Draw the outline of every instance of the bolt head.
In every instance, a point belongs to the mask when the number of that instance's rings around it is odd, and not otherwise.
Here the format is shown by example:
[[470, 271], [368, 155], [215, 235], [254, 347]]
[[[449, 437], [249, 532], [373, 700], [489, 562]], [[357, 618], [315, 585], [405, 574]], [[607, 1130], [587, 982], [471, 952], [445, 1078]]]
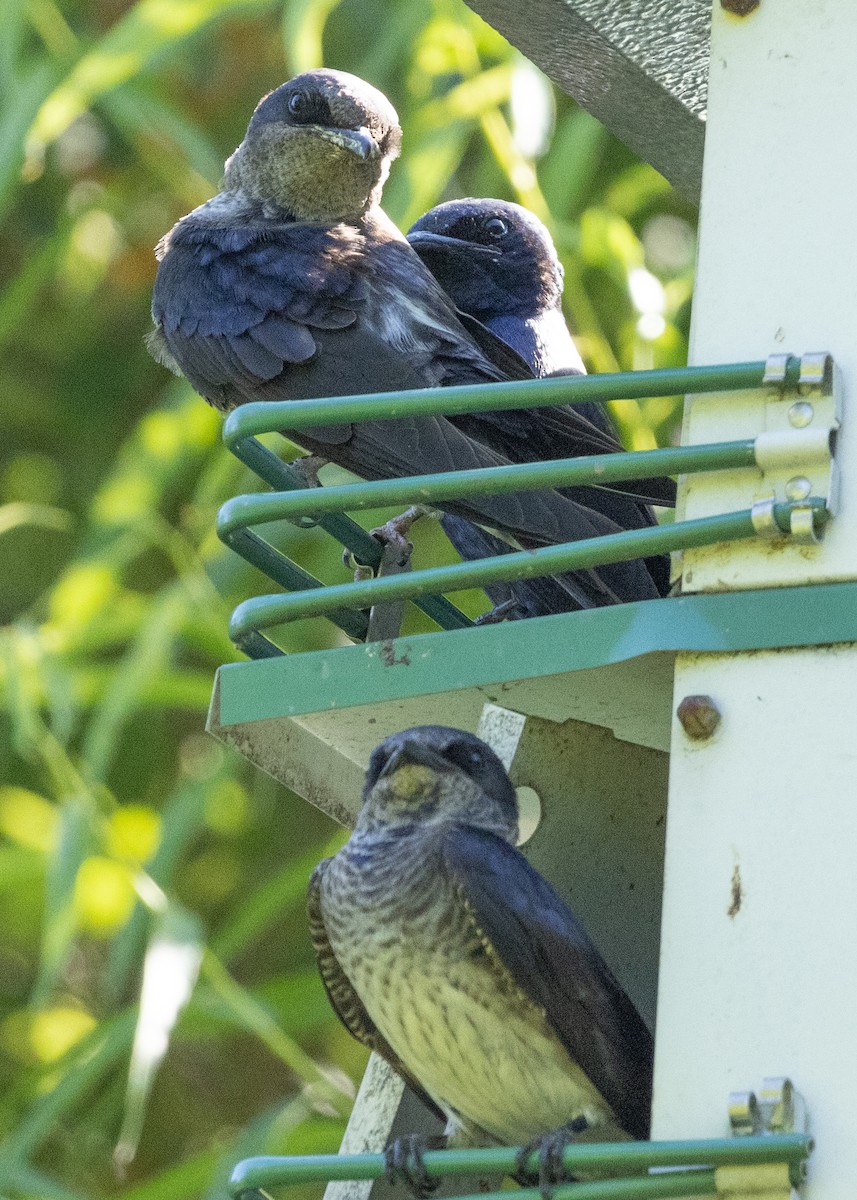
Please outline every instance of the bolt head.
[[797, 401], [791, 405], [788, 411], [788, 416], [790, 424], [795, 428], [805, 428], [812, 422], [814, 414], [814, 409], [811, 403], [804, 401]]
[[684, 698], [677, 707], [677, 717], [689, 739], [696, 741], [706, 740], [712, 736], [721, 722], [721, 712], [712, 697], [708, 695], [692, 695]]
[[785, 488], [785, 492], [786, 498], [790, 501], [799, 501], [809, 497], [812, 489], [810, 480], [803, 476], [795, 476], [787, 481]]
[[724, 10], [741, 17], [747, 16], [759, 6], [761, 0], [721, 0], [721, 6]]

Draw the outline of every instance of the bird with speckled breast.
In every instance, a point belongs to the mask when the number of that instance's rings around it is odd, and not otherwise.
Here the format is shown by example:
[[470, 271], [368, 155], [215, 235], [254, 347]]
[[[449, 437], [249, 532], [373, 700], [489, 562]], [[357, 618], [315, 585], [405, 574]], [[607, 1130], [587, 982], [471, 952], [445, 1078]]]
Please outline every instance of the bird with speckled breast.
[[515, 789], [496, 754], [475, 735], [445, 726], [421, 726], [388, 737], [373, 752], [366, 775], [362, 807], [347, 845], [315, 869], [308, 890], [308, 915], [320, 973], [334, 1009], [352, 1034], [383, 1057], [445, 1116], [451, 1145], [523, 1145], [562, 1129], [583, 1140], [618, 1140], [647, 1137], [652, 1077], [652, 1041], [648, 1029], [571, 911], [517, 848], [518, 816]]
[[[444, 202], [423, 215], [408, 231], [408, 240], [460, 310], [476, 319], [523, 357], [536, 376], [586, 374], [583, 362], [571, 336], [562, 309], [563, 269], [547, 227], [532, 213], [518, 204], [493, 198], [471, 198]], [[494, 445], [514, 461], [532, 461], [622, 450], [614, 427], [602, 404], [586, 404], [534, 409], [498, 416]], [[608, 516], [622, 529], [644, 528], [656, 523], [650, 504], [674, 505], [675, 487], [671, 479], [647, 479], [607, 489], [578, 487], [560, 490], [573, 499]], [[563, 611], [579, 606], [551, 577], [490, 586], [486, 589], [496, 608], [514, 619]], [[635, 563], [629, 572], [622, 563], [598, 569], [617, 600], [628, 601], [668, 594], [670, 561], [665, 555], [645, 559], [648, 578]], [[449, 513], [441, 521], [445, 532], [464, 559], [510, 552], [507, 543]]]
[[[489, 331], [455, 312], [454, 305], [380, 207], [381, 190], [402, 139], [396, 112], [385, 96], [366, 82], [343, 72], [320, 68], [295, 77], [259, 101], [242, 142], [227, 162], [221, 192], [177, 222], [159, 244], [149, 349], [161, 362], [185, 376], [210, 403], [225, 411], [248, 401], [285, 400], [490, 382], [532, 376], [525, 362]], [[312, 452], [371, 480], [508, 464], [509, 458], [494, 445], [495, 413], [454, 417], [416, 416], [317, 427], [288, 435]], [[443, 508], [495, 528], [527, 548], [617, 532], [616, 522], [552, 490], [449, 501]], [[612, 599], [596, 573], [579, 573], [560, 582], [586, 606]]]

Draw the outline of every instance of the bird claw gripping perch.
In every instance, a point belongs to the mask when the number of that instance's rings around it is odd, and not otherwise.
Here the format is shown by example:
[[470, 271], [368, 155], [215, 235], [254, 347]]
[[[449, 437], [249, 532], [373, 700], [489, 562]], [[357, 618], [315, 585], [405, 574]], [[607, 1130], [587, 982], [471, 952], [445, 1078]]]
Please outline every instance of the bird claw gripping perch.
[[[399, 516], [370, 531], [372, 536], [382, 545], [381, 560], [374, 569], [361, 561], [347, 549], [343, 554], [343, 563], [354, 570], [355, 583], [373, 578], [393, 575], [409, 571], [413, 545], [406, 537], [406, 533], [414, 522], [426, 515], [430, 510], [421, 504], [411, 507]], [[401, 602], [372, 606], [366, 640], [369, 642], [390, 640], [399, 636], [405, 605]]]
[[409, 530], [414, 523], [428, 514], [430, 510], [425, 505], [415, 505], [410, 507], [403, 513], [382, 525], [371, 530], [371, 535], [379, 541], [385, 549], [389, 548], [398, 550], [399, 565], [403, 567], [408, 561], [413, 551], [413, 544], [406, 536]]
[[395, 1139], [384, 1151], [386, 1180], [392, 1185], [401, 1179], [417, 1200], [427, 1200], [438, 1188], [440, 1180], [429, 1176], [423, 1160], [423, 1154], [426, 1149], [441, 1149], [446, 1147], [446, 1138], [441, 1135], [437, 1137], [428, 1137], [417, 1134], [409, 1134]]
[[509, 617], [512, 613], [521, 608], [520, 602], [515, 598], [510, 599], [496, 605], [490, 610], [482, 614], [476, 618], [475, 623], [478, 626], [490, 625], [500, 623]]
[[[371, 529], [370, 534], [383, 546], [384, 558], [388, 564], [401, 570], [408, 565], [413, 549], [413, 543], [405, 536], [412, 525], [431, 511], [428, 507], [421, 505], [414, 505], [398, 516], [389, 520], [384, 525]], [[369, 565], [363, 562], [346, 547], [342, 555], [344, 566], [359, 573], [355, 579], [362, 579], [367, 577], [363, 570]]]
[[516, 1168], [513, 1177], [522, 1187], [531, 1187], [534, 1181], [533, 1174], [527, 1168], [528, 1160], [533, 1153], [538, 1152], [538, 1168], [537, 1181], [539, 1190], [543, 1200], [552, 1200], [553, 1188], [559, 1183], [572, 1181], [573, 1177], [566, 1173], [563, 1163], [563, 1154], [566, 1147], [574, 1142], [578, 1135], [584, 1132], [589, 1127], [586, 1118], [579, 1117], [551, 1132], [524, 1145], [516, 1156]]
[[319, 477], [320, 470], [329, 463], [328, 459], [315, 455], [302, 455], [295, 459], [289, 464], [299, 477], [306, 488], [317, 488], [322, 486]]

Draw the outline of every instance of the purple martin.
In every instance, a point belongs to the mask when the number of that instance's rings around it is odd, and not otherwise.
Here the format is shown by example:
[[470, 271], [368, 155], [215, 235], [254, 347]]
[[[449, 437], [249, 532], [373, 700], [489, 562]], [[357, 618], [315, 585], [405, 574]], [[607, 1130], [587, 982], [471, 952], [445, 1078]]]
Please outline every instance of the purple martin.
[[[472, 337], [445, 293], [380, 207], [381, 191], [402, 136], [393, 107], [379, 91], [352, 75], [326, 69], [307, 72], [272, 91], [257, 105], [242, 143], [228, 160], [220, 193], [180, 220], [159, 244], [149, 349], [163, 364], [184, 375], [209, 402], [224, 411], [247, 401], [281, 400], [487, 382], [533, 375], [524, 361], [481, 325]], [[495, 414], [457, 417], [407, 417], [284, 433], [308, 449], [370, 480], [507, 464], [510, 460], [496, 437]], [[448, 502], [442, 507], [501, 532], [527, 548], [616, 532], [614, 520], [552, 490]], [[610, 591], [595, 573], [561, 577], [559, 585], [587, 605]]]
[[[536, 376], [586, 373], [562, 312], [563, 269], [548, 230], [536, 216], [520, 205], [496, 199], [465, 199], [442, 203], [421, 217], [408, 232], [407, 238], [461, 312], [478, 321], [524, 358]], [[603, 405], [588, 404], [496, 414], [493, 445], [513, 461], [551, 459], [622, 450], [616, 431]], [[562, 488], [562, 494], [606, 516], [623, 529], [643, 528], [656, 523], [649, 503], [672, 505], [676, 497], [673, 480], [640, 480], [610, 488]], [[597, 573], [610, 590], [592, 598], [594, 604], [665, 596], [669, 588], [669, 558], [656, 555], [640, 563], [621, 564], [600, 568]], [[583, 607], [550, 577], [487, 587], [488, 594], [498, 608], [517, 602], [509, 614], [513, 619]], [[464, 559], [509, 552], [507, 543], [449, 513], [442, 518], [443, 529]]]
[[444, 726], [421, 726], [388, 737], [373, 751], [366, 776], [361, 810], [347, 845], [315, 869], [308, 888], [308, 918], [320, 973], [332, 1005], [349, 1032], [383, 1057], [446, 1117], [449, 1145], [522, 1145], [562, 1128], [586, 1140], [623, 1140], [648, 1136], [654, 1048], [649, 1030], [572, 912], [515, 846], [519, 829], [515, 790], [494, 751], [472, 734]]

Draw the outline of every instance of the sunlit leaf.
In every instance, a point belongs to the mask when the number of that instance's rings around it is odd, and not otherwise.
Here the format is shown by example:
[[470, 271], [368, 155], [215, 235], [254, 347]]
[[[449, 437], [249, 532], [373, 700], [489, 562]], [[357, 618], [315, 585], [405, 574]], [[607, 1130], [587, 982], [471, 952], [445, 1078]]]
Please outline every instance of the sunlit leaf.
[[133, 1043], [122, 1126], [114, 1153], [114, 1162], [123, 1170], [135, 1156], [155, 1075], [167, 1051], [172, 1031], [194, 988], [203, 954], [204, 935], [198, 918], [174, 903], [167, 906], [153, 927], [152, 936], [145, 954], [138, 1020]]
[[330, 14], [342, 0], [291, 0], [283, 7], [282, 28], [284, 50], [292, 73], [297, 74], [322, 65], [324, 58], [322, 44], [323, 31]]
[[[190, 780], [181, 782], [174, 793], [168, 797], [162, 813], [160, 843], [147, 869], [148, 876], [163, 889], [168, 888], [190, 841], [198, 834], [203, 824], [207, 795], [211, 781]], [[123, 989], [133, 964], [142, 952], [150, 922], [150, 913], [142, 904], [138, 904], [133, 915], [112, 944], [105, 974], [105, 989], [108, 995], [115, 998]]]
[[[14, 78], [14, 87], [6, 101], [0, 108], [0, 213], [4, 212], [12, 198], [13, 190], [19, 179], [25, 160], [25, 134], [55, 79], [55, 71], [51, 64], [41, 61], [36, 63], [26, 71], [21, 71]], [[30, 180], [36, 178], [41, 170], [41, 158], [36, 154], [29, 175]], [[5, 9], [5, 3], [0, 9]]]
[[34, 1014], [30, 1023], [29, 1040], [39, 1061], [47, 1064], [56, 1063], [97, 1026], [94, 1016], [80, 1009], [61, 1005], [41, 1010]]
[[55, 1085], [36, 1099], [25, 1116], [7, 1138], [3, 1148], [4, 1161], [21, 1162], [36, 1151], [43, 1141], [56, 1127], [57, 1123], [68, 1115], [88, 1092], [113, 1069], [120, 1058], [128, 1053], [135, 1025], [135, 1013], [128, 1012], [113, 1020], [100, 1022], [92, 1032], [77, 1043], [59, 1065], [60, 1073]]

